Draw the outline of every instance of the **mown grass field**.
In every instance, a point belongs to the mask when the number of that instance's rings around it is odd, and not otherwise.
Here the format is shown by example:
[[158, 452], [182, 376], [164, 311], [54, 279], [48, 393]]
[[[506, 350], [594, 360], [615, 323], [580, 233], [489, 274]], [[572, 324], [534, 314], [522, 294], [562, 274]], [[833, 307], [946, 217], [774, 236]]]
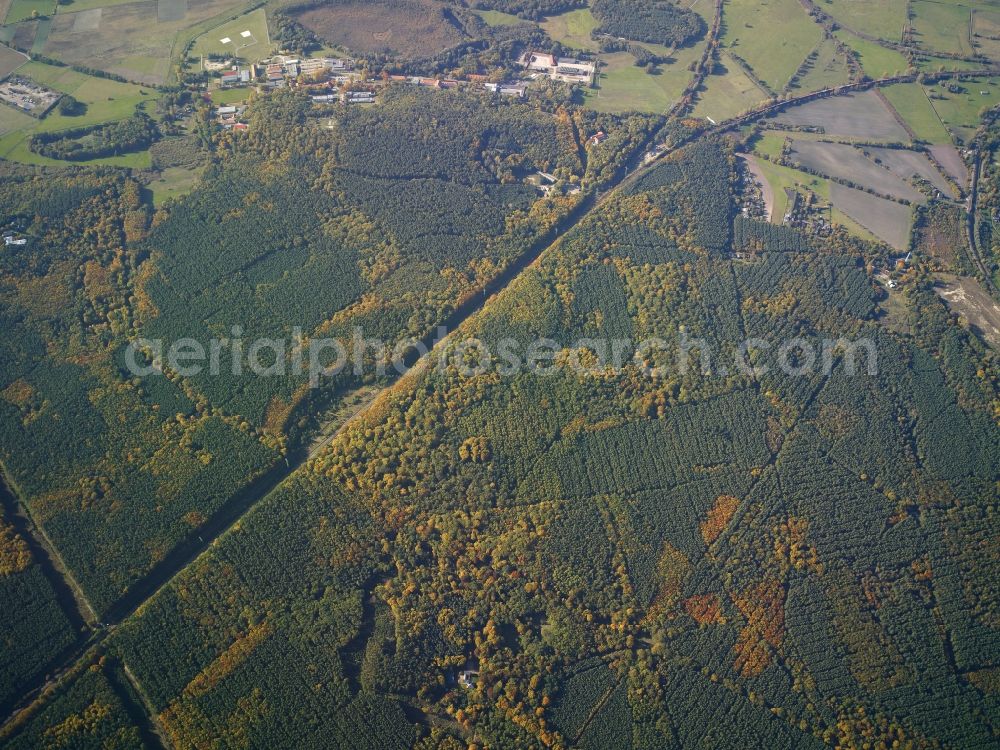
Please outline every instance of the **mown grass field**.
[[805, 58], [822, 40], [822, 31], [805, 12], [798, 0], [732, 0], [724, 5], [725, 34], [722, 41], [729, 51], [747, 61], [757, 77], [776, 91], [782, 91]]
[[699, 99], [692, 113], [694, 117], [710, 118], [718, 123], [744, 112], [768, 98], [768, 94], [759, 88], [742, 70], [737, 63], [723, 53], [720, 62], [706, 79], [705, 90], [699, 93]]
[[905, 57], [898, 52], [860, 38], [843, 30], [836, 32], [836, 36], [858, 54], [864, 72], [871, 78], [881, 78], [904, 72], [908, 69], [908, 63]]
[[831, 0], [820, 3], [821, 8], [845, 27], [862, 31], [873, 36], [893, 41], [900, 41], [903, 27], [906, 22], [907, 0]]
[[913, 23], [916, 43], [922, 47], [930, 50], [965, 55], [974, 54], [969, 39], [970, 16], [971, 10], [968, 6], [923, 0], [913, 0], [910, 11], [915, 15]]
[[589, 8], [582, 8], [546, 18], [539, 25], [553, 40], [571, 48], [595, 51], [599, 49], [599, 45], [591, 39], [591, 32], [599, 24], [592, 14]]
[[211, 95], [213, 103], [220, 106], [229, 105], [240, 103], [248, 99], [254, 91], [248, 88], [218, 88], [211, 91]]
[[[234, 55], [248, 61], [255, 62], [270, 55], [271, 47], [264, 8], [259, 8], [236, 19], [211, 29], [197, 38], [188, 56], [196, 59], [209, 54]], [[251, 38], [245, 38], [240, 35], [245, 31], [251, 32]], [[232, 42], [224, 44], [220, 41], [228, 37]]]
[[644, 68], [634, 65], [634, 57], [627, 52], [602, 55], [603, 67], [599, 70], [598, 89], [585, 89], [584, 96], [588, 106], [598, 111], [607, 112], [635, 111], [661, 113], [668, 109], [679, 97], [690, 75], [685, 66], [678, 62], [667, 66], [662, 66], [659, 74], [651, 75], [645, 72]]
[[882, 92], [893, 107], [912, 129], [919, 139], [932, 144], [951, 143], [950, 135], [942, 123], [927, 97], [924, 90], [919, 84], [912, 84], [899, 84], [883, 88]]

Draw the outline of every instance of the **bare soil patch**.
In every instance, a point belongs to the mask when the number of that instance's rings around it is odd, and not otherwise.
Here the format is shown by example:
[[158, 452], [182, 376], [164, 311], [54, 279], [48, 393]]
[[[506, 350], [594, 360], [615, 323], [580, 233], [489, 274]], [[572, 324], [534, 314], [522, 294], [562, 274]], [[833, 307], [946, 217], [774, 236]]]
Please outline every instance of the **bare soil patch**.
[[868, 193], [836, 183], [830, 182], [830, 200], [834, 206], [876, 236], [897, 250], [902, 251], [906, 250], [909, 244], [910, 228], [912, 217], [910, 208], [901, 204], [874, 196]]
[[907, 200], [916, 203], [924, 203], [926, 198], [909, 184], [885, 168], [878, 165], [864, 155], [861, 150], [850, 145], [813, 141], [793, 141], [793, 146], [790, 156], [793, 160], [810, 169], [825, 175], [847, 181], [872, 190], [879, 194]]
[[786, 125], [820, 127], [828, 135], [879, 141], [909, 142], [909, 136], [878, 96], [872, 90], [859, 93], [825, 98], [792, 107], [776, 116], [775, 121]]
[[949, 176], [956, 180], [959, 185], [966, 186], [969, 181], [969, 174], [965, 163], [957, 149], [953, 145], [930, 145], [929, 150], [935, 160], [939, 163]]
[[873, 148], [868, 152], [884, 166], [901, 178], [908, 181], [917, 176], [925, 179], [944, 194], [953, 198], [958, 198], [954, 187], [934, 165], [925, 154], [915, 151], [901, 149]]
[[1000, 305], [983, 287], [978, 280], [968, 277], [941, 274], [935, 290], [944, 300], [950, 309], [965, 317], [976, 332], [992, 347], [1000, 349]]

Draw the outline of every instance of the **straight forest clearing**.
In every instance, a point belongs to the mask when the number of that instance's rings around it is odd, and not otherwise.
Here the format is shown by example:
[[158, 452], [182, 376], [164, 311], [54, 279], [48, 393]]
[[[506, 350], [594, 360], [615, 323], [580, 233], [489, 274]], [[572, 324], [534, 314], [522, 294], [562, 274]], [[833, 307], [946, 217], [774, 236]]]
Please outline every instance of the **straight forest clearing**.
[[545, 18], [539, 25], [553, 40], [571, 48], [597, 52], [600, 48], [600, 44], [591, 38], [591, 33], [598, 25], [598, 21], [592, 14], [589, 8], [581, 8]]
[[916, 83], [903, 83], [880, 89], [882, 93], [899, 115], [903, 118], [919, 139], [931, 144], [950, 144], [951, 137], [925, 93], [923, 87]]
[[430, 57], [463, 41], [468, 37], [450, 21], [447, 7], [432, 0], [402, 0], [398, 2], [348, 2], [311, 8], [293, 14], [297, 21], [322, 39], [336, 46], [360, 53], [394, 53], [405, 57], [420, 58]]
[[725, 32], [721, 44], [732, 54], [737, 55], [748, 63], [758, 78], [775, 91], [782, 91], [809, 53], [823, 41], [822, 29], [806, 13], [798, 0], [732, 0], [725, 4], [723, 12]]
[[847, 28], [859, 30], [876, 37], [896, 42], [900, 41], [903, 27], [907, 20], [907, 0], [831, 0], [819, 4], [820, 8]]
[[926, 198], [906, 182], [887, 169], [876, 164], [865, 156], [862, 151], [852, 146], [844, 144], [814, 141], [793, 141], [789, 158], [807, 168], [833, 178], [852, 182], [866, 187], [880, 194], [921, 204], [926, 202]]
[[[198, 58], [204, 55], [231, 55], [248, 61], [255, 62], [270, 55], [271, 48], [265, 11], [262, 7], [215, 28], [198, 37], [195, 41], [189, 54], [189, 58]], [[250, 37], [243, 37], [242, 33], [250, 31]], [[229, 43], [222, 43], [221, 39], [231, 39]]]
[[182, 32], [245, 5], [243, 0], [143, 0], [117, 5], [113, 10], [101, 14], [98, 28], [82, 33], [76, 30], [76, 12], [59, 13], [52, 20], [52, 28], [43, 50], [45, 55], [72, 63], [108, 71], [148, 85], [160, 85], [169, 77], [175, 40]]
[[793, 91], [802, 92], [821, 90], [844, 84], [849, 81], [850, 75], [846, 57], [840, 53], [834, 41], [826, 38], [818, 49], [818, 56], [812, 61], [796, 83], [790, 86]]
[[827, 136], [842, 136], [870, 140], [881, 140], [895, 142], [909, 142], [909, 136], [873, 90], [816, 100], [788, 108], [774, 118], [775, 122], [793, 126], [815, 126], [819, 123]]
[[0, 80], [4, 79], [11, 73], [27, 62], [28, 58], [23, 54], [4, 45], [0, 45]]
[[724, 53], [720, 53], [720, 61], [716, 63], [710, 75], [705, 78], [705, 90], [698, 93], [698, 101], [692, 113], [693, 117], [710, 118], [716, 122], [722, 122], [745, 112], [769, 98], [769, 94], [748, 77], [737, 63]]
[[915, 40], [918, 46], [929, 50], [968, 56], [976, 53], [969, 41], [969, 33], [971, 18], [971, 7], [928, 0], [914, 0], [911, 4], [911, 13], [915, 16], [913, 21]]
[[883, 78], [898, 73], [905, 72], [908, 68], [908, 60], [899, 52], [861, 38], [844, 30], [838, 30], [834, 35], [856, 52], [860, 60], [864, 72], [871, 78]]
[[832, 182], [830, 182], [830, 201], [834, 206], [888, 244], [901, 252], [906, 250], [909, 244], [912, 213], [910, 208], [901, 204], [874, 196], [866, 192]]

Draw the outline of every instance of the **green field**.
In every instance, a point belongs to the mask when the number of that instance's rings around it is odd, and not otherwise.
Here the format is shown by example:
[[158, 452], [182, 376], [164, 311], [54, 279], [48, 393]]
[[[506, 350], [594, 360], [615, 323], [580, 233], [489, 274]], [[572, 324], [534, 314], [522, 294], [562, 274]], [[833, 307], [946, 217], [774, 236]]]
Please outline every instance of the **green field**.
[[971, 9], [966, 6], [921, 0], [913, 0], [911, 10], [915, 17], [913, 24], [916, 42], [921, 48], [942, 52], [965, 55], [971, 55], [974, 51], [970, 44], [969, 37], [970, 17]]
[[964, 143], [972, 137], [979, 125], [983, 110], [1000, 103], [1000, 79], [980, 79], [960, 82], [961, 92], [951, 93], [941, 84], [925, 88], [931, 104], [946, 127]]
[[[601, 56], [603, 65], [598, 74], [598, 88], [585, 90], [584, 95], [588, 106], [596, 111], [609, 112], [642, 111], [662, 113], [672, 105], [685, 86], [676, 76], [667, 74], [649, 75], [640, 67], [634, 65], [634, 57], [626, 52]], [[681, 69], [689, 78], [690, 73]]]
[[7, 24], [12, 24], [24, 20], [32, 18], [35, 12], [40, 16], [50, 15], [54, 12], [55, 6], [53, 0], [13, 0], [4, 22]]
[[154, 205], [161, 206], [166, 199], [177, 198], [192, 191], [200, 178], [202, 170], [185, 167], [169, 167], [161, 171], [159, 177], [147, 185], [153, 197]]
[[916, 70], [921, 71], [964, 70], [979, 70], [983, 68], [983, 63], [970, 60], [960, 60], [944, 57], [940, 57], [929, 54], [920, 54], [916, 60]]
[[824, 0], [819, 7], [847, 28], [858, 30], [874, 36], [896, 42], [900, 41], [903, 26], [906, 22], [907, 0]]
[[884, 88], [882, 92], [896, 110], [912, 129], [920, 140], [933, 144], [950, 143], [951, 137], [928, 100], [923, 88], [918, 84], [899, 84]]
[[696, 117], [710, 118], [716, 122], [721, 122], [738, 115], [767, 99], [769, 95], [760, 89], [742, 70], [736, 62], [723, 53], [721, 57], [722, 61], [705, 81], [705, 90], [699, 93], [699, 98], [692, 114]]
[[802, 92], [814, 91], [832, 87], [846, 83], [849, 79], [849, 71], [845, 55], [839, 53], [836, 44], [830, 40], [824, 40], [819, 49], [819, 54], [808, 70], [799, 80], [796, 90]]
[[541, 28], [554, 40], [568, 47], [585, 50], [597, 51], [600, 45], [591, 39], [591, 31], [599, 24], [588, 8], [582, 8], [546, 18], [540, 24]]
[[477, 10], [473, 11], [482, 18], [488, 25], [497, 27], [514, 25], [526, 22], [514, 15], [492, 10]]
[[860, 38], [848, 32], [841, 30], [836, 32], [836, 36], [858, 54], [864, 72], [871, 78], [881, 78], [904, 72], [909, 68], [906, 58], [899, 52]]
[[758, 78], [776, 91], [782, 91], [805, 58], [822, 40], [822, 31], [804, 11], [798, 0], [732, 0], [724, 6], [725, 35], [722, 43], [733, 53], [746, 60]]
[[56, 14], [68, 14], [98, 8], [107, 8], [119, 5], [123, 5], [136, 0], [72, 0], [67, 4], [60, 3], [56, 7]]
[[218, 88], [211, 91], [212, 102], [217, 105], [228, 105], [245, 102], [254, 91], [253, 89], [245, 88]]
[[756, 154], [765, 156], [774, 159], [780, 158], [786, 138], [786, 133], [779, 131], [768, 131], [760, 135], [755, 142], [753, 150]]
[[[35, 132], [49, 132], [98, 124], [127, 118], [134, 113], [137, 105], [155, 100], [157, 93], [153, 90], [83, 74], [70, 69], [32, 61], [24, 65], [19, 71], [39, 83], [73, 96], [87, 107], [85, 114], [73, 117], [62, 116], [55, 108], [42, 120], [31, 118], [14, 120], [5, 116], [0, 118], [0, 129], [4, 133], [0, 141], [0, 157], [31, 164], [66, 164], [59, 161], [44, 158], [27, 150], [27, 138]], [[97, 160], [96, 163], [124, 166], [149, 166], [148, 152]], [[20, 118], [27, 117], [15, 111]], [[5, 112], [10, 107], [2, 107]]]
[[[264, 8], [259, 8], [239, 18], [207, 31], [195, 40], [189, 56], [196, 59], [206, 54], [233, 55], [255, 62], [272, 54]], [[240, 35], [247, 30], [253, 35], [247, 39]], [[220, 41], [224, 38], [232, 39], [230, 43], [224, 44]]]

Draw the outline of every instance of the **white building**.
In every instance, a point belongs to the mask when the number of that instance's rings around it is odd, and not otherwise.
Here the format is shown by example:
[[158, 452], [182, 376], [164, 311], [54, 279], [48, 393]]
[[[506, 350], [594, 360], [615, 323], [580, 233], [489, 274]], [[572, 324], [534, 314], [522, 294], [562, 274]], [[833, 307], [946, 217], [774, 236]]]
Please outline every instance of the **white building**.
[[596, 63], [591, 61], [585, 61], [568, 58], [561, 58], [548, 53], [534, 52], [529, 51], [524, 54], [519, 62], [524, 67], [536, 74], [544, 75], [552, 79], [564, 81], [570, 83], [591, 83], [596, 72]]

